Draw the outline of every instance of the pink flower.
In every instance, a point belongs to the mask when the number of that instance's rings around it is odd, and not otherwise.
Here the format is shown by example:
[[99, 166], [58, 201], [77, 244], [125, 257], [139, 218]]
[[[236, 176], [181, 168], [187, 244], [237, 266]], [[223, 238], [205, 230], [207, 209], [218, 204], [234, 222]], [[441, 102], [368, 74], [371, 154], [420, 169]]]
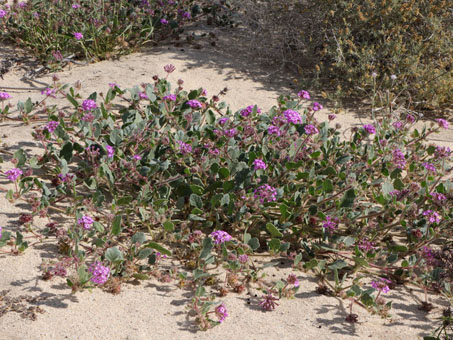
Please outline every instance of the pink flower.
[[448, 129], [449, 125], [448, 121], [447, 121], [444, 119], [436, 119], [436, 121], [439, 125], [441, 127], [445, 129]]
[[161, 24], [166, 25], [168, 24], [168, 20], [167, 20], [163, 18], [160, 20], [160, 22]]
[[82, 106], [83, 111], [89, 111], [97, 108], [97, 105], [95, 101], [90, 99], [87, 99], [83, 101]]
[[55, 121], [50, 121], [50, 123], [49, 121], [45, 127], [49, 133], [53, 133], [58, 126], [59, 124], [59, 122]]
[[427, 210], [423, 212], [423, 216], [427, 216], [428, 218], [429, 223], [439, 223], [441, 220], [441, 216], [436, 212], [432, 210]]
[[319, 133], [319, 131], [317, 127], [312, 124], [309, 124], [304, 127], [305, 132], [309, 135], [311, 135]]
[[320, 103], [316, 102], [314, 103], [313, 104], [313, 111], [318, 111], [322, 109], [323, 109], [323, 107]]
[[114, 82], [108, 84], [110, 88], [114, 89], [115, 87], [119, 87], [118, 84], [117, 84]]
[[82, 116], [81, 120], [85, 122], [93, 122], [95, 118], [95, 116], [90, 112]]
[[393, 122], [392, 124], [395, 129], [398, 130], [402, 128], [403, 124], [401, 121], [396, 121], [398, 122]]
[[397, 149], [396, 148], [393, 152], [393, 161], [396, 167], [400, 169], [404, 169], [406, 165], [406, 162], [405, 157], [401, 150]]
[[3, 10], [0, 9], [0, 18], [2, 18], [6, 16], [7, 12]]
[[308, 91], [304, 90], [300, 90], [302, 91], [299, 91], [297, 95], [299, 95], [297, 96], [304, 99], [308, 99], [306, 100], [310, 99], [310, 95]]
[[88, 270], [92, 275], [91, 281], [96, 284], [101, 285], [105, 284], [107, 281], [110, 275], [110, 268], [103, 266], [101, 262], [97, 261], [96, 262], [92, 264]]
[[165, 101], [176, 101], [176, 97], [177, 99], [176, 95], [172, 94], [171, 94], [164, 96], [162, 99]]
[[8, 93], [6, 92], [0, 92], [0, 100], [5, 100], [11, 98], [13, 97]]
[[142, 156], [138, 154], [137, 154], [133, 156], [133, 159], [138, 161], [142, 159]]
[[370, 124], [367, 124], [363, 126], [364, 130], [369, 134], [374, 134], [376, 133], [376, 129], [375, 129], [374, 125]]
[[224, 131], [224, 135], [231, 138], [235, 136], [237, 134], [237, 130], [234, 128], [227, 130]]
[[406, 117], [406, 121], [409, 123], [414, 123], [415, 121], [415, 117], [412, 115], [408, 114]]
[[83, 34], [79, 32], [74, 32], [74, 36], [76, 40], [80, 40], [83, 39]]
[[298, 279], [297, 278], [296, 274], [289, 274], [287, 279], [287, 283], [290, 284], [294, 285], [295, 288], [299, 287], [300, 283]]
[[278, 136], [282, 135], [280, 130], [277, 126], [272, 125], [270, 126], [269, 126], [267, 131], [269, 132], [267, 133], [271, 135], [274, 134]]
[[90, 230], [94, 221], [90, 216], [85, 215], [81, 217], [83, 218], [78, 219], [77, 224], [82, 225], [83, 229], [88, 230]]
[[216, 307], [215, 309], [215, 313], [219, 320], [219, 323], [222, 323], [228, 315], [227, 310], [224, 304], [222, 302], [222, 304]]
[[113, 158], [114, 156], [115, 151], [113, 147], [109, 145], [106, 145], [107, 154], [108, 158]]
[[328, 116], [328, 120], [331, 121], [335, 119], [336, 119], [337, 116], [334, 114], [329, 114]]
[[13, 182], [17, 180], [23, 173], [19, 168], [13, 168], [13, 169], [6, 171], [5, 174], [6, 174], [8, 179]]
[[79, 9], [81, 7], [80, 4], [74, 3], [73, 5], [72, 3], [72, 8], [75, 9]]
[[[244, 109], [240, 112], [241, 116], [246, 117], [247, 117], [251, 114], [252, 114], [254, 107], [254, 105], [250, 105]], [[258, 107], [257, 109], [257, 113], [260, 114], [261, 112], [261, 111]]]
[[371, 281], [371, 286], [381, 292], [385, 293], [389, 292], [390, 288], [387, 286], [392, 282], [389, 280], [384, 278], [380, 278], [379, 281]]
[[42, 90], [41, 93], [42, 95], [46, 95], [48, 98], [49, 96], [55, 98], [54, 94], [56, 93], [55, 89], [45, 88], [47, 89]]
[[425, 162], [421, 164], [423, 165], [423, 167], [429, 171], [427, 172], [431, 172], [435, 173], [436, 171], [436, 169], [434, 165], [430, 163]]
[[289, 109], [283, 112], [283, 113], [288, 123], [299, 124], [303, 123], [302, 122], [302, 119], [299, 113], [299, 112]]
[[254, 167], [255, 170], [264, 169], [268, 168], [267, 167], [267, 166], [264, 161], [263, 161], [260, 159], [255, 159], [253, 163]]
[[228, 122], [229, 118], [225, 117], [221, 118], [220, 118], [218, 122], [219, 122], [220, 126], [221, 125], [227, 124], [225, 123]]
[[439, 201], [439, 202], [447, 199], [447, 198], [444, 194], [435, 192], [431, 192], [433, 193], [430, 193], [430, 195], [434, 200]]
[[196, 109], [200, 109], [202, 108], [202, 104], [197, 100], [189, 100], [187, 103], [191, 108]]
[[177, 68], [173, 65], [171, 64], [166, 65], [164, 67], [164, 71], [167, 73], [171, 73], [175, 71], [176, 69]]
[[240, 263], [243, 264], [247, 263], [248, 261], [248, 255], [244, 254], [241, 255], [240, 254], [238, 258]]
[[328, 229], [332, 231], [335, 230], [338, 225], [338, 218], [332, 218], [331, 216], [327, 216], [325, 221], [323, 223], [322, 227], [326, 229]]
[[139, 94], [139, 98], [142, 99], [148, 99], [148, 97], [146, 93], [144, 92], [140, 92]]
[[179, 151], [184, 155], [192, 152], [192, 146], [189, 144], [185, 143], [181, 141], [177, 141], [177, 142], [179, 145]]
[[273, 187], [268, 184], [265, 184], [261, 186], [254, 190], [254, 197], [258, 199], [262, 205], [265, 201], [267, 202], [271, 202], [276, 201], [277, 192], [276, 188]]
[[214, 239], [215, 244], [219, 244], [230, 241], [232, 238], [233, 237], [226, 232], [221, 230], [218, 230], [213, 232], [209, 235]]

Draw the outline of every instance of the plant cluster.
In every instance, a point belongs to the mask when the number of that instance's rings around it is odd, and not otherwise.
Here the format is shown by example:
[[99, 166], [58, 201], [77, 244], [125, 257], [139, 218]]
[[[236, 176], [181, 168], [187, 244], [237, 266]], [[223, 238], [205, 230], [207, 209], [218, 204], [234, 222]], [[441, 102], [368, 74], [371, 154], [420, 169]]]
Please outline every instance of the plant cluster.
[[[453, 83], [452, 67], [453, 63], [453, 40], [451, 5], [446, 0], [424, 1], [407, 0], [387, 1], [360, 0], [355, 1], [337, 0], [315, 1], [287, 0], [281, 1], [264, 1], [248, 0], [239, 2], [245, 11], [244, 19], [254, 31], [258, 46], [262, 46], [262, 52], [272, 59], [297, 64], [305, 81], [324, 88], [329, 87], [345, 98], [359, 94], [367, 94], [372, 92], [371, 74], [376, 74], [379, 84], [388, 88], [393, 87], [394, 94], [409, 103], [412, 107], [437, 109], [451, 106]], [[396, 77], [400, 83], [395, 83]]]
[[[43, 264], [44, 278], [65, 277], [74, 291], [97, 285], [117, 294], [126, 280], [155, 277], [164, 282], [174, 282], [195, 292], [190, 306], [201, 328], [206, 329], [225, 320], [228, 315], [227, 306], [216, 301], [215, 294], [223, 296], [229, 292], [240, 293], [254, 285], [264, 293], [259, 305], [265, 310], [274, 310], [282, 297], [292, 297], [303, 285], [294, 273], [276, 282], [268, 282], [254, 259], [258, 252], [292, 259], [294, 270], [313, 270], [319, 278], [318, 292], [338, 295], [351, 300], [350, 322], [357, 321], [351, 306], [358, 304], [373, 312], [386, 316], [392, 305], [381, 296], [398, 284], [415, 283], [427, 291], [438, 291], [451, 296], [452, 249], [453, 183], [447, 178], [452, 168], [452, 150], [446, 147], [425, 144], [427, 137], [449, 126], [444, 118], [420, 130], [415, 128], [416, 118], [409, 112], [385, 111], [371, 123], [352, 130], [350, 136], [341, 139], [340, 125], [335, 123], [336, 116], [331, 114], [328, 121], [318, 122], [317, 111], [323, 106], [311, 102], [308, 91], [300, 91], [297, 96], [282, 95], [275, 106], [267, 112], [254, 103], [234, 113], [219, 98], [220, 94], [209, 97], [205, 89], [184, 91], [182, 79], [174, 89], [166, 79], [153, 76], [153, 82], [127, 89], [112, 83], [107, 92], [81, 96], [77, 89], [56, 83], [43, 95], [66, 98], [70, 106], [24, 103], [17, 104], [24, 120], [37, 119], [31, 112], [47, 115], [46, 121], [34, 129], [33, 137], [42, 144], [43, 153], [32, 157], [20, 148], [14, 155], [14, 167], [3, 174], [16, 185], [6, 194], [9, 200], [24, 199], [30, 204], [32, 211], [19, 218], [28, 236], [4, 230], [0, 237], [0, 247], [11, 246], [5, 252], [18, 254], [30, 246], [26, 238], [41, 240], [45, 237], [56, 237], [61, 255]], [[186, 271], [166, 266], [166, 256], [181, 260]], [[36, 216], [50, 218], [46, 228], [37, 230], [32, 224]], [[56, 214], [68, 216], [69, 222], [63, 225], [55, 220]], [[169, 75], [175, 68], [168, 64], [164, 69]], [[9, 113], [3, 109], [2, 118], [9, 119]]]
[[93, 61], [109, 59], [115, 56], [132, 52], [148, 42], [156, 43], [169, 37], [178, 38], [187, 23], [198, 18], [203, 15], [218, 17], [221, 9], [216, 1], [212, 2], [199, 2], [192, 0], [88, 0], [67, 1], [33, 0], [20, 2], [16, 0], [11, 4], [4, 3], [0, 10], [0, 38], [6, 39], [27, 50], [42, 61], [57, 65], [67, 58], [81, 58]]

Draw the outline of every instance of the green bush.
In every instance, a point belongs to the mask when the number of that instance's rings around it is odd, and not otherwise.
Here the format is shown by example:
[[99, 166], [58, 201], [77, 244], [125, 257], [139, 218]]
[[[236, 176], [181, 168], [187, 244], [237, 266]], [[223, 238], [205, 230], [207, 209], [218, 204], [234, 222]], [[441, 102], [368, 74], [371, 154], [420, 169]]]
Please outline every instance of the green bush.
[[[378, 84], [390, 89], [413, 107], [436, 109], [449, 106], [453, 92], [453, 78], [451, 70], [453, 63], [452, 27], [453, 23], [451, 8], [446, 0], [354, 0], [336, 0], [314, 1], [286, 0], [278, 2], [246, 0], [243, 4], [248, 22], [254, 28], [269, 56], [298, 64], [305, 78], [311, 80], [323, 80], [317, 83], [323, 86], [328, 84], [345, 95], [357, 94], [357, 90], [369, 93], [373, 87], [372, 74], [376, 72]], [[392, 75], [396, 76], [397, 82], [390, 79]]]

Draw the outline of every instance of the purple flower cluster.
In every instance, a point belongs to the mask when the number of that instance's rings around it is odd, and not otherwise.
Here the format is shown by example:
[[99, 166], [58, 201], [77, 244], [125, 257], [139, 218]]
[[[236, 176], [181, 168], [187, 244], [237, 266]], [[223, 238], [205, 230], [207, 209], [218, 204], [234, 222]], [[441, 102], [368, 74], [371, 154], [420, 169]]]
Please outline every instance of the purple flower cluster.
[[311, 135], [319, 133], [319, 131], [317, 127], [312, 124], [309, 124], [304, 127], [305, 133], [308, 133], [306, 134]]
[[171, 73], [175, 71], [176, 69], [176, 67], [172, 64], [168, 64], [164, 66], [164, 70], [165, 72], [170, 74]]
[[444, 158], [449, 157], [451, 153], [451, 149], [449, 147], [441, 146], [436, 146], [435, 151], [435, 157], [438, 158]]
[[6, 16], [7, 12], [3, 10], [0, 9], [0, 18], [2, 18]]
[[406, 165], [406, 162], [405, 157], [402, 151], [397, 148], [393, 152], [393, 161], [397, 168], [402, 169], [404, 169]]
[[93, 113], [89, 112], [85, 114], [84, 114], [81, 119], [82, 121], [90, 123], [94, 121], [95, 117]]
[[81, 7], [80, 4], [74, 3], [74, 5], [73, 3], [71, 7], [74, 9], [79, 9]]
[[177, 96], [174, 94], [170, 94], [163, 97], [164, 102], [165, 101], [176, 101]]
[[81, 217], [83, 218], [78, 219], [77, 223], [80, 225], [82, 225], [83, 229], [88, 230], [90, 230], [94, 221], [90, 216], [85, 215]]
[[79, 32], [74, 32], [74, 36], [76, 40], [80, 40], [83, 39], [83, 34]]
[[241, 264], [244, 264], [248, 262], [248, 255], [244, 254], [240, 255], [239, 255], [238, 259]]
[[5, 100], [11, 98], [13, 97], [8, 93], [6, 92], [0, 92], [0, 100]]
[[302, 119], [299, 113], [299, 112], [289, 109], [283, 112], [283, 113], [288, 123], [299, 124], [303, 123], [302, 122]]
[[51, 121], [46, 124], [45, 128], [49, 133], [53, 133], [58, 126], [59, 124], [59, 122], [55, 121]]
[[338, 225], [338, 218], [332, 218], [331, 216], [327, 216], [325, 221], [323, 223], [322, 227], [331, 231], [335, 230]]
[[228, 137], [233, 138], [237, 133], [237, 129], [235, 128], [231, 128], [233, 129], [226, 130], [224, 131], [224, 135]]
[[[251, 114], [252, 114], [254, 107], [254, 105], [250, 105], [248, 106], [240, 112], [241, 116], [246, 117], [247, 117]], [[260, 114], [261, 112], [261, 111], [258, 107], [257, 109], [257, 113]]]
[[437, 223], [441, 221], [441, 217], [440, 214], [435, 211], [431, 210], [427, 210], [423, 212], [423, 216], [427, 216], [428, 217], [428, 221], [430, 224], [435, 223]]
[[274, 310], [276, 306], [280, 305], [274, 301], [278, 301], [279, 299], [273, 296], [272, 293], [269, 293], [261, 298], [264, 299], [258, 304], [264, 309], [262, 310], [269, 311]]
[[388, 285], [392, 283], [390, 280], [383, 278], [381, 278], [377, 281], [371, 281], [371, 286], [376, 289], [380, 292], [386, 293], [389, 292], [390, 289]]
[[265, 184], [261, 186], [254, 190], [254, 197], [259, 200], [262, 205], [265, 202], [271, 202], [276, 201], [277, 192], [276, 188], [273, 187], [268, 184]]
[[223, 125], [227, 123], [229, 119], [228, 117], [223, 117], [218, 120], [220, 121], [218, 121], [220, 125]]
[[138, 154], [137, 154], [133, 156], [133, 159], [137, 161], [141, 160], [142, 158], [142, 156]]
[[280, 136], [281, 135], [281, 131], [280, 130], [277, 126], [273, 125], [271, 125], [272, 126], [269, 126], [267, 131], [269, 132], [267, 133], [271, 135], [274, 134], [277, 136]]
[[109, 145], [106, 145], [107, 154], [108, 158], [113, 158], [115, 151], [113, 147]]
[[232, 238], [233, 237], [226, 232], [221, 230], [218, 230], [213, 232], [209, 235], [214, 239], [215, 244], [222, 244], [222, 243], [230, 241]]
[[222, 323], [228, 315], [227, 310], [224, 304], [222, 302], [222, 304], [216, 307], [215, 309], [215, 313], [219, 320], [219, 323]]
[[444, 194], [435, 192], [432, 192], [431, 194], [430, 192], [430, 196], [436, 201], [440, 201], [438, 202], [446, 200], [447, 198]]
[[397, 130], [400, 130], [403, 126], [403, 122], [399, 121], [394, 122], [392, 123], [393, 127]]
[[410, 191], [409, 189], [397, 190], [396, 189], [389, 192], [389, 194], [391, 197], [395, 197], [399, 200], [401, 199], [409, 193], [410, 193]]
[[363, 124], [363, 129], [369, 134], [374, 134], [376, 133], [376, 129], [375, 129], [374, 125], [370, 124], [365, 124], [364, 126]]
[[430, 163], [426, 162], [423, 162], [422, 164], [424, 168], [428, 170], [430, 172], [436, 173], [436, 169], [434, 165]]
[[185, 143], [181, 141], [177, 141], [177, 142], [179, 145], [179, 151], [184, 155], [192, 152], [192, 146], [189, 144]]
[[298, 279], [297, 278], [296, 274], [289, 274], [286, 281], [287, 281], [288, 284], [290, 284], [294, 285], [295, 288], [299, 287], [300, 283]]
[[267, 166], [263, 160], [259, 159], [255, 159], [253, 163], [254, 167], [255, 170], [264, 169], [268, 168], [267, 167]]
[[110, 275], [110, 268], [103, 266], [101, 262], [97, 261], [91, 265], [88, 270], [92, 275], [91, 281], [96, 284], [101, 285], [105, 284], [107, 281]]
[[358, 245], [358, 248], [363, 251], [368, 252], [375, 249], [375, 243], [370, 241], [369, 240], [365, 238], [366, 239], [361, 240]]
[[62, 182], [66, 183], [67, 182], [73, 181], [71, 180], [75, 178], [75, 175], [73, 174], [67, 173], [69, 174], [63, 175], [61, 172], [59, 175], [58, 173], [58, 177]]
[[447, 121], [444, 119], [436, 119], [436, 121], [439, 125], [441, 127], [445, 129], [448, 129], [449, 125], [448, 121]]
[[426, 246], [425, 246], [423, 247], [422, 248], [421, 255], [428, 265], [432, 265], [436, 263], [437, 262], [435, 256], [434, 252], [430, 247]]
[[318, 111], [322, 109], [323, 109], [323, 107], [320, 103], [316, 102], [314, 102], [313, 105], [312, 109], [314, 110], [312, 111]]
[[91, 99], [87, 99], [83, 101], [82, 106], [82, 110], [85, 111], [89, 111], [97, 108], [97, 105], [95, 101]]
[[8, 179], [13, 182], [17, 180], [23, 173], [19, 168], [13, 168], [13, 169], [6, 171], [5, 174], [6, 174]]
[[146, 99], [144, 100], [149, 99], [147, 94], [144, 92], [140, 92], [139, 94], [139, 98], [142, 99]]
[[47, 88], [41, 91], [42, 96], [43, 95], [46, 95], [48, 98], [49, 96], [55, 98], [54, 94], [56, 93], [56, 90], [54, 89]]
[[300, 90], [302, 91], [299, 91], [297, 95], [299, 95], [297, 96], [303, 99], [308, 99], [306, 100], [310, 99], [310, 95], [308, 91], [304, 90]]
[[193, 109], [200, 109], [202, 108], [202, 104], [197, 100], [190, 100], [186, 103]]

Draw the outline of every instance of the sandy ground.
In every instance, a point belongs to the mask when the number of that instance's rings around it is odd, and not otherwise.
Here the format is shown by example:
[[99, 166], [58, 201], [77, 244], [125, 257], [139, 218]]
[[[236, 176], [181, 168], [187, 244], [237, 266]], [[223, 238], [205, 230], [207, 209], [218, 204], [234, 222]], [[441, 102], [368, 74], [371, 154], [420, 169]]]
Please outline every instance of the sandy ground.
[[[174, 284], [163, 284], [153, 280], [123, 286], [121, 294], [114, 296], [98, 289], [71, 294], [63, 279], [41, 280], [39, 266], [43, 259], [53, 258], [56, 246], [50, 242], [36, 246], [17, 257], [0, 255], [0, 290], [10, 289], [9, 296], [28, 295], [44, 299], [34, 303], [25, 303], [26, 307], [39, 305], [45, 311], [34, 321], [23, 319], [18, 313], [10, 312], [0, 318], [0, 340], [31, 339], [69, 339], [73, 340], [118, 339], [207, 339], [247, 340], [354, 339], [399, 340], [418, 339], [430, 333], [436, 325], [433, 320], [439, 316], [446, 303], [436, 296], [429, 297], [436, 308], [429, 314], [417, 309], [421, 292], [416, 288], [398, 287], [385, 297], [393, 302], [392, 316], [385, 320], [356, 306], [353, 311], [359, 315], [359, 324], [346, 323], [348, 301], [315, 294], [316, 280], [313, 275], [298, 272], [301, 288], [294, 299], [281, 300], [278, 308], [271, 312], [263, 312], [258, 308], [256, 296], [230, 294], [224, 299], [230, 315], [223, 324], [207, 332], [199, 332], [187, 317], [185, 306], [190, 299], [190, 292], [177, 289]], [[168, 78], [175, 83], [178, 78], [183, 79], [185, 89], [204, 87], [211, 96], [228, 87], [228, 92], [224, 99], [235, 110], [255, 103], [265, 110], [274, 105], [280, 93], [295, 93], [301, 89], [291, 88], [291, 75], [273, 72], [254, 63], [247, 48], [231, 51], [229, 39], [221, 39], [216, 47], [193, 48], [186, 46], [178, 48], [167, 46], [154, 48], [113, 61], [107, 61], [85, 66], [74, 65], [59, 73], [60, 82], [73, 84], [77, 80], [83, 81], [82, 93], [88, 95], [94, 91], [107, 91], [109, 82], [116, 82], [123, 88], [151, 81], [151, 77], [156, 74], [164, 76], [163, 66], [170, 63], [176, 66], [176, 71]], [[27, 90], [6, 90], [14, 96], [13, 103], [28, 98], [38, 99], [42, 96], [36, 89], [51, 81], [50, 74], [39, 78], [37, 83], [21, 79], [24, 72], [17, 68], [4, 75], [4, 80], [0, 79], [0, 87], [21, 87]], [[0, 122], [0, 138], [13, 152], [20, 146], [32, 152], [37, 146], [30, 135], [31, 127], [14, 122]], [[0, 197], [0, 224], [6, 230], [19, 230], [18, 216], [27, 210], [27, 206], [12, 204]], [[369, 121], [363, 113], [347, 112], [338, 114], [338, 121], [344, 128], [362, 124]], [[269, 269], [268, 274], [278, 279], [285, 278], [290, 271], [288, 263]], [[434, 137], [437, 144], [453, 145], [453, 133], [451, 128]], [[5, 162], [0, 165], [0, 170], [5, 171], [13, 166], [5, 156]], [[0, 187], [8, 189], [11, 185], [4, 177], [0, 177]], [[0, 46], [0, 52], [3, 56], [13, 53], [7, 46]], [[328, 108], [318, 113], [320, 122], [327, 117]], [[37, 219], [36, 228], [48, 222], [43, 219]], [[318, 100], [327, 108], [328, 103]]]

